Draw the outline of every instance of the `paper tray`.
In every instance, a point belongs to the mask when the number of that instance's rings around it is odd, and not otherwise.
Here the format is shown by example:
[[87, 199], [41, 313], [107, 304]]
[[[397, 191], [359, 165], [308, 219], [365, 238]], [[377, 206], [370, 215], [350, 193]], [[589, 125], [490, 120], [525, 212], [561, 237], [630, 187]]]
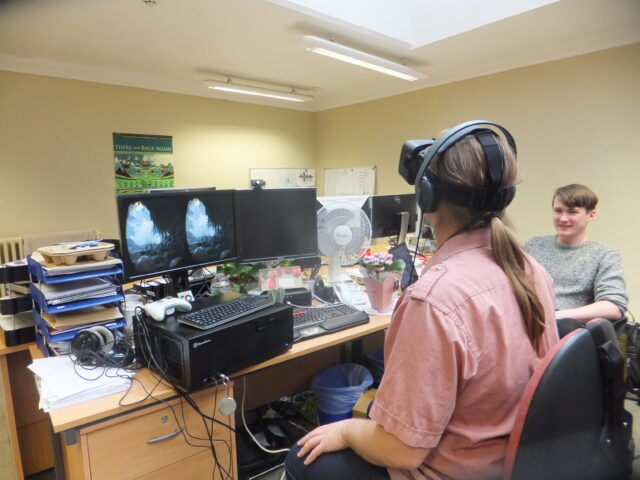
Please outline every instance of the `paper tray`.
[[41, 310], [43, 310], [49, 314], [54, 314], [81, 309], [93, 306], [119, 302], [124, 300], [124, 295], [120, 293], [113, 295], [103, 297], [93, 298], [55, 305], [48, 305], [43, 294], [36, 284], [31, 283], [30, 286], [33, 300], [37, 303]]
[[39, 331], [45, 338], [49, 342], [71, 341], [76, 336], [78, 332], [84, 329], [99, 325], [106, 327], [112, 330], [126, 326], [125, 325], [125, 319], [123, 318], [107, 321], [103, 323], [93, 323], [80, 326], [77, 328], [57, 333], [50, 332], [48, 325], [44, 319], [41, 316], [38, 311], [34, 309], [33, 314], [34, 321]]
[[29, 272], [33, 275], [40, 281], [47, 284], [54, 284], [84, 279], [108, 276], [120, 274], [123, 272], [122, 264], [110, 268], [98, 270], [94, 270], [76, 273], [60, 275], [50, 276], [47, 275], [42, 265], [30, 256], [28, 256], [27, 259]]

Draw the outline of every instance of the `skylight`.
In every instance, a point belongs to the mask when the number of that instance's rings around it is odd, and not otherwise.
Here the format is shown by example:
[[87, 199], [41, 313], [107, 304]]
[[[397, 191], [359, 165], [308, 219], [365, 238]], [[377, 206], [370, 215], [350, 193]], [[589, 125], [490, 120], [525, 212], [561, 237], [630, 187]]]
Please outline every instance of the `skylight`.
[[485, 0], [481, 1], [459, 0], [321, 0], [266, 0], [274, 3], [338, 25], [342, 24], [356, 30], [364, 30], [370, 33], [404, 43], [411, 48], [420, 47], [549, 4], [558, 0]]

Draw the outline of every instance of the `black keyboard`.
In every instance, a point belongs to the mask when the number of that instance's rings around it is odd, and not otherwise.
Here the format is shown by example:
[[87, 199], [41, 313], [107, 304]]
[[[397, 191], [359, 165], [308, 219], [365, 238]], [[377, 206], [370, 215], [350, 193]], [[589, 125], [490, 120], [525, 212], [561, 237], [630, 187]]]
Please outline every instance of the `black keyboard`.
[[209, 329], [226, 323], [271, 306], [275, 303], [272, 299], [264, 296], [247, 295], [206, 307], [178, 316], [178, 322], [200, 329]]
[[294, 307], [293, 312], [294, 341], [296, 341], [328, 333], [361, 324], [369, 323], [369, 317], [366, 313], [346, 304], [333, 304], [316, 307]]

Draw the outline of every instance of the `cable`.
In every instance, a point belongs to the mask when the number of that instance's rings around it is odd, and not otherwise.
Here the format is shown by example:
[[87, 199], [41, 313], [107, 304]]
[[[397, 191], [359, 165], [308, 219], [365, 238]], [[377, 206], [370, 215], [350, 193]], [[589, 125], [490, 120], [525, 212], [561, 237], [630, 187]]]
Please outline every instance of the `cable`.
[[420, 235], [422, 231], [422, 228], [424, 219], [424, 215], [420, 215], [419, 227], [418, 228], [418, 233], [416, 236], [416, 244], [413, 257], [411, 263], [411, 267], [409, 275], [410, 280], [412, 278], [415, 272], [415, 264], [419, 248], [420, 240]]
[[243, 388], [241, 406], [241, 416], [244, 427], [247, 433], [251, 439], [258, 448], [266, 453], [272, 454], [276, 454], [288, 452], [290, 449], [288, 448], [276, 450], [269, 450], [263, 447], [255, 437], [247, 425], [244, 413], [244, 405], [246, 389], [246, 376], [243, 376]]
[[[213, 438], [213, 422], [218, 423], [235, 433], [235, 428], [215, 418], [215, 413], [217, 405], [217, 382], [214, 382], [214, 409], [211, 416], [204, 414], [195, 401], [185, 392], [176, 385], [167, 377], [166, 366], [164, 368], [159, 364], [167, 362], [161, 362], [156, 356], [150, 342], [151, 334], [142, 316], [142, 307], [137, 307], [134, 314], [140, 331], [139, 335], [141, 342], [141, 354], [149, 367], [153, 367], [152, 374], [158, 376], [159, 380], [154, 389], [163, 381], [175, 391], [180, 399], [182, 423], [173, 405], [148, 393], [143, 385], [143, 389], [147, 395], [142, 401], [149, 397], [161, 402], [170, 408], [177, 424], [180, 428], [184, 441], [191, 446], [201, 448], [209, 448], [214, 462], [214, 469], [211, 474], [214, 478], [216, 470], [220, 474], [220, 478], [231, 479], [231, 463], [229, 469], [223, 466], [218, 457], [215, 446], [215, 442], [222, 442], [231, 453], [231, 447], [227, 440], [217, 440]], [[184, 401], [199, 415], [203, 422], [207, 437], [206, 439], [195, 436], [188, 430], [184, 411]], [[192, 443], [189, 438], [201, 441], [206, 441], [208, 445], [201, 445]], [[207, 421], [212, 422], [210, 427]]]

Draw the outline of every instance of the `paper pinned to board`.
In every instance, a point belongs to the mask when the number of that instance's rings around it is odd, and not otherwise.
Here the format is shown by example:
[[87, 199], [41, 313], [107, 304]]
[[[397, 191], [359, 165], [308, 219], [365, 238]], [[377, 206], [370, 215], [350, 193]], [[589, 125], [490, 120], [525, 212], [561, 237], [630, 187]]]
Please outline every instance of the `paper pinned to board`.
[[307, 168], [252, 168], [250, 171], [250, 180], [261, 179], [266, 182], [265, 188], [286, 188], [315, 187], [316, 181], [315, 169]]
[[370, 167], [356, 167], [348, 168], [324, 169], [324, 196], [363, 195], [375, 195], [376, 166]]

